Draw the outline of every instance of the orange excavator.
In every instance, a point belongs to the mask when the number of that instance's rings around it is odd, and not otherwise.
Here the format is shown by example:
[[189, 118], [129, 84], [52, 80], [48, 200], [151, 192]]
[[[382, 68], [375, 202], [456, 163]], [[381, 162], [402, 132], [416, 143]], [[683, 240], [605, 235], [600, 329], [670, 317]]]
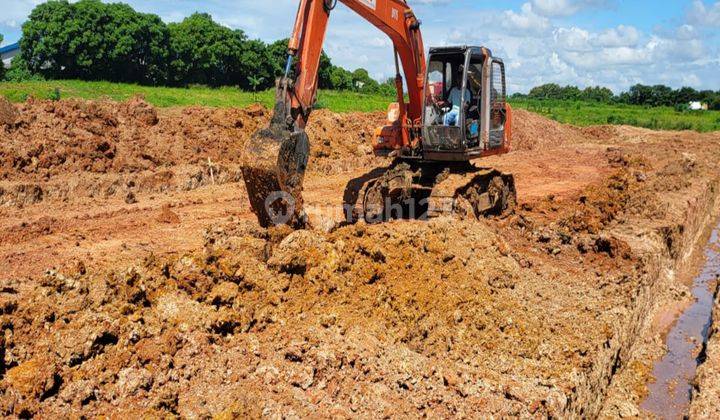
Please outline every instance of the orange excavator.
[[[515, 204], [516, 194], [513, 176], [495, 170], [476, 167], [471, 161], [492, 155], [507, 153], [510, 147], [512, 112], [506, 101], [505, 68], [502, 60], [483, 47], [466, 46], [431, 48], [427, 60], [421, 32], [421, 24], [405, 0], [339, 0], [343, 4], [386, 34], [394, 44], [397, 102], [388, 105], [388, 124], [375, 132], [373, 149], [375, 154], [392, 158], [392, 163], [384, 172], [368, 179], [357, 188], [354, 203], [346, 203], [346, 216], [350, 222], [363, 218], [370, 223], [408, 216], [418, 218], [457, 213], [479, 217], [510, 212]], [[242, 169], [252, 208], [262, 226], [286, 224], [299, 228], [308, 227], [308, 219], [303, 209], [303, 180], [309, 157], [310, 142], [305, 131], [317, 97], [319, 63], [330, 16], [338, 0], [301, 0], [288, 48], [288, 57], [285, 73], [276, 83], [276, 103], [269, 127], [259, 130], [244, 146]]]

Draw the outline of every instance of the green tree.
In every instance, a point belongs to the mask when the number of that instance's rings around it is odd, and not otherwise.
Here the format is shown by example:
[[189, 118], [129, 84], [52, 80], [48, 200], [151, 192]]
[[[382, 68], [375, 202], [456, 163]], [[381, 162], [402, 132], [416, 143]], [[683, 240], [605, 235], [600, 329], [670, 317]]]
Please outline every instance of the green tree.
[[384, 96], [390, 96], [395, 97], [397, 94], [395, 83], [395, 78], [391, 77], [384, 82], [379, 85], [379, 89], [378, 93]]
[[[263, 42], [259, 40], [251, 40], [243, 43], [240, 53], [237, 84], [243, 89], [251, 89], [263, 90], [274, 86], [276, 67], [267, 45]], [[261, 80], [260, 84], [256, 86], [253, 85], [252, 78], [256, 78]]]
[[674, 99], [673, 100], [675, 104], [688, 104], [689, 102], [698, 100], [699, 96], [698, 91], [693, 88], [689, 87], [683, 87], [676, 91], [674, 95]]
[[122, 4], [105, 4], [98, 0], [81, 0], [72, 4], [65, 0], [54, 0], [38, 5], [31, 13], [28, 20], [23, 26], [23, 36], [21, 42], [21, 54], [29, 71], [53, 78], [72, 78], [134, 82], [157, 84], [165, 82], [168, 51], [168, 34], [165, 25], [157, 16], [137, 13], [129, 6]]
[[338, 90], [353, 90], [353, 74], [341, 67], [334, 66], [331, 71], [330, 75], [331, 85], [333, 89]]
[[362, 68], [359, 68], [352, 72], [352, 80], [354, 89], [361, 92], [366, 93], [377, 93], [379, 90], [379, 83], [375, 80], [370, 77], [368, 71]]
[[[22, 52], [6, 76], [17, 80], [32, 78], [102, 80], [183, 86], [191, 84], [203, 84], [213, 86], [233, 85], [246, 89], [263, 89], [271, 87], [276, 77], [282, 75], [287, 57], [287, 40], [281, 40], [269, 45], [259, 40], [248, 40], [243, 31], [230, 29], [215, 22], [210, 15], [195, 13], [181, 22], [166, 25], [155, 15], [138, 13], [128, 5], [119, 3], [104, 3], [99, 0], [82, 0], [72, 3], [67, 0], [50, 0], [35, 7], [23, 27]], [[354, 89], [357, 82], [363, 86], [362, 91], [375, 93], [380, 86], [364, 71], [349, 72], [333, 65], [329, 57], [322, 51], [318, 77], [318, 86], [323, 89]], [[260, 86], [254, 83], [260, 79]]]
[[709, 101], [709, 109], [717, 111], [720, 111], [720, 94], [719, 92], [716, 96]]
[[[283, 75], [288, 55], [288, 45], [289, 39], [282, 39], [271, 44], [267, 47], [269, 56], [272, 62], [271, 66], [274, 72], [274, 79]], [[334, 85], [332, 79], [332, 75], [335, 68], [332, 64], [331, 60], [324, 50], [321, 52], [320, 63], [318, 73], [318, 87], [321, 89], [337, 89]], [[295, 73], [295, 66], [296, 60], [294, 60], [291, 72]]]
[[318, 85], [320, 89], [333, 89], [331, 78], [333, 67], [334, 67], [329, 56], [328, 56], [323, 49], [321, 53], [318, 74]]
[[609, 103], [613, 101], [614, 96], [613, 92], [609, 89], [604, 87], [597, 86], [593, 87], [588, 87], [583, 90], [581, 96], [582, 99], [588, 101], [594, 101], [604, 103]]
[[34, 80], [44, 80], [44, 78], [41, 74], [37, 73], [32, 73], [29, 69], [25, 60], [19, 55], [13, 58], [10, 68], [7, 71], [5, 75], [5, 80], [12, 82], [20, 82]]
[[697, 100], [708, 103], [712, 102], [717, 96], [720, 92], [716, 93], [711, 90], [703, 90], [699, 92], [696, 100]]
[[240, 62], [246, 37], [242, 31], [224, 27], [214, 22], [211, 16], [207, 14], [195, 13], [179, 23], [172, 23], [168, 26], [170, 33], [171, 58], [170, 65], [170, 82], [177, 85], [202, 84], [213, 86], [232, 85], [238, 83], [244, 65]]
[[[70, 76], [77, 72], [70, 53], [70, 32], [76, 32], [73, 16], [72, 6], [66, 1], [50, 1], [34, 8], [29, 16], [28, 20], [23, 25], [23, 36], [21, 40], [21, 55], [24, 67], [32, 73], [38, 73], [43, 69], [45, 75], [51, 77], [55, 76], [62, 77], [62, 68], [67, 69], [66, 73]], [[65, 23], [69, 23], [66, 27]]]
[[125, 4], [106, 4], [111, 21], [105, 27], [105, 42], [110, 45], [107, 58], [110, 62], [110, 72], [107, 76], [114, 80], [136, 81], [147, 84], [158, 84], [165, 83], [167, 76], [167, 63], [169, 55], [169, 32], [166, 26], [158, 16], [150, 14], [143, 14], [135, 12], [131, 7]]
[[630, 88], [627, 98], [629, 104], [638, 105], [649, 105], [652, 101], [653, 96], [653, 92], [652, 87], [640, 84], [636, 84]]
[[284, 70], [286, 62], [288, 55], [288, 39], [281, 39], [267, 46], [268, 56], [270, 57], [273, 71], [273, 79], [277, 78], [283, 75]]
[[560, 94], [561, 99], [566, 100], [572, 100], [574, 101], [580, 99], [582, 94], [581, 90], [575, 86], [566, 86], [561, 89]]
[[670, 106], [674, 105], [674, 96], [672, 88], [664, 85], [656, 85], [652, 87], [652, 98], [650, 104], [652, 106]]
[[563, 99], [563, 88], [558, 85], [559, 84], [552, 83], [546, 84], [533, 88], [528, 94], [529, 98], [534, 99], [553, 99], [558, 100]]

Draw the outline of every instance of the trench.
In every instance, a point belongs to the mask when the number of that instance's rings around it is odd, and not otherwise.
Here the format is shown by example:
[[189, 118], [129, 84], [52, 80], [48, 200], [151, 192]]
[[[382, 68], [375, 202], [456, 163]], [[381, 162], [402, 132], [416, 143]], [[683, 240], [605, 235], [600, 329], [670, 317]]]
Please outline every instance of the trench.
[[652, 374], [656, 381], [648, 385], [649, 394], [640, 407], [662, 419], [679, 419], [685, 416], [690, 404], [693, 380], [699, 364], [703, 362], [704, 355], [703, 350], [707, 341], [712, 320], [712, 310], [717, 287], [716, 280], [720, 270], [720, 224], [712, 233], [704, 251], [706, 260], [701, 272], [693, 281], [691, 290], [694, 301], [679, 317], [667, 336], [666, 341], [668, 352], [662, 359], [655, 363]]

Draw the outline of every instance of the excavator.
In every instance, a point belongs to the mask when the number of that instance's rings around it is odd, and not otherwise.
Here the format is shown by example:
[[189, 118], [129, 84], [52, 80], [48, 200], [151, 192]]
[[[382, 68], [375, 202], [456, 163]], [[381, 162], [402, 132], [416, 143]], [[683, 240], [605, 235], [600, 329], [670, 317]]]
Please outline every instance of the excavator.
[[[367, 179], [357, 190], [354, 203], [345, 203], [348, 223], [364, 219], [371, 224], [412, 214], [415, 218], [457, 214], [478, 217], [507, 214], [513, 210], [517, 198], [513, 175], [473, 165], [472, 161], [489, 156], [507, 153], [510, 149], [512, 110], [506, 99], [505, 69], [503, 61], [485, 47], [465, 46], [430, 48], [427, 60], [421, 32], [421, 23], [405, 0], [339, 0], [343, 4], [387, 35], [393, 43], [395, 57], [397, 101], [389, 105], [387, 125], [376, 130], [373, 141], [373, 154], [386, 157], [392, 162], [382, 173]], [[310, 142], [305, 130], [317, 99], [319, 64], [329, 20], [338, 0], [301, 0], [288, 46], [288, 55], [284, 75], [277, 80], [274, 111], [269, 126], [256, 132], [244, 146], [241, 168], [253, 211], [263, 227], [285, 224], [297, 229], [309, 227], [308, 217], [303, 208], [303, 181], [309, 158]]]

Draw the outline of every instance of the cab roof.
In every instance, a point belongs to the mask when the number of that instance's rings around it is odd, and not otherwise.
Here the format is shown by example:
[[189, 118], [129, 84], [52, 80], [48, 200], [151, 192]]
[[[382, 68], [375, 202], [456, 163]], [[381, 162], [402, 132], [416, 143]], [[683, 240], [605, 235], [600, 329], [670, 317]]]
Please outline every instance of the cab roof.
[[[437, 54], [465, 54], [469, 50], [474, 54], [482, 54], [483, 47], [477, 46], [468, 46], [454, 46], [434, 47], [429, 50], [430, 55]], [[490, 49], [485, 48], [491, 57], [492, 57], [492, 53]]]

